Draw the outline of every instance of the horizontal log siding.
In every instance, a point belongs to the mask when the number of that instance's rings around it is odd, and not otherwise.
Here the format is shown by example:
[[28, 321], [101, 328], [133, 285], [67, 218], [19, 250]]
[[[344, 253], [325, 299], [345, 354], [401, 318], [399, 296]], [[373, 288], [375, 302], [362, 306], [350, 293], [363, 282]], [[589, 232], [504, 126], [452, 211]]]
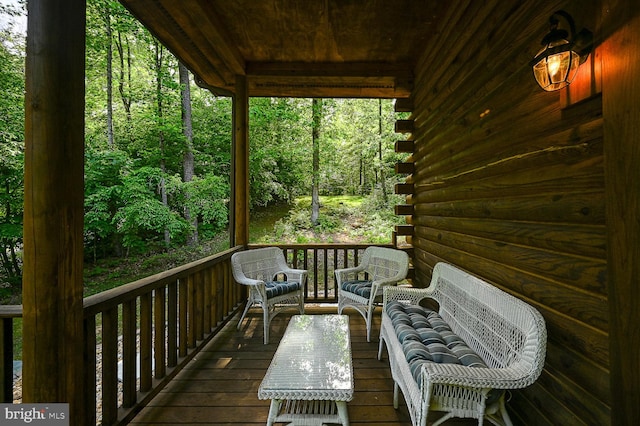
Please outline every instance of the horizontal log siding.
[[[508, 406], [517, 424], [610, 424], [610, 406], [608, 322], [602, 102], [599, 94], [593, 94], [589, 99], [564, 108], [557, 93], [546, 93], [537, 87], [528, 64], [547, 25], [544, 20], [560, 5], [549, 5], [536, 16], [527, 15], [511, 3], [495, 1], [465, 3], [451, 12], [450, 20], [441, 22], [441, 49], [426, 50], [415, 71], [416, 81], [413, 102], [414, 171], [411, 180], [415, 189], [410, 199], [413, 206], [415, 286], [424, 286], [429, 282], [433, 266], [440, 261], [456, 264], [539, 308], [546, 320], [549, 334], [546, 368], [540, 378], [533, 386], [515, 393]], [[468, 22], [458, 21], [465, 8], [476, 9]], [[576, 10], [578, 3], [568, 3], [567, 10]], [[438, 68], [422, 66], [427, 63], [440, 63]]]

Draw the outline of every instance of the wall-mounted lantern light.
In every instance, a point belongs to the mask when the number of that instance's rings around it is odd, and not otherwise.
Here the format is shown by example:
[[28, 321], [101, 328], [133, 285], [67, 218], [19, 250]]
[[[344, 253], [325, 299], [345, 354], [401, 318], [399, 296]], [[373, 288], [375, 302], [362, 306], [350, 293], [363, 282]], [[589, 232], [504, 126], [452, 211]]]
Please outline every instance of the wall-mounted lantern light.
[[[550, 31], [542, 40], [543, 48], [530, 63], [533, 68], [534, 77], [540, 86], [547, 91], [553, 91], [561, 89], [569, 85], [577, 73], [579, 65], [586, 60], [591, 51], [593, 35], [589, 30], [583, 29], [578, 33], [575, 32], [575, 25], [573, 19], [567, 12], [561, 10], [556, 12], [549, 18], [550, 26]], [[570, 34], [565, 30], [558, 28], [559, 18], [563, 18], [569, 26]]]

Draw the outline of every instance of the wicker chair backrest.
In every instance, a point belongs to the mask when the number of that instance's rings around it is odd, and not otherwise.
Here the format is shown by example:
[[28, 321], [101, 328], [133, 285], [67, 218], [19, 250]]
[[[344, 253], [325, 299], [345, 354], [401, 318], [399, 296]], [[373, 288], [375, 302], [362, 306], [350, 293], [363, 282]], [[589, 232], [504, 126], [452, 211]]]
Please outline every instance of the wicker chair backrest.
[[406, 252], [400, 250], [382, 247], [370, 246], [365, 251], [361, 263], [367, 275], [369, 280], [375, 281], [400, 276], [405, 277], [408, 269], [408, 256]]
[[537, 310], [519, 299], [478, 278], [445, 263], [440, 263], [435, 266], [430, 287], [433, 297], [439, 304], [439, 313], [451, 327], [453, 332], [460, 336], [470, 347], [480, 355], [490, 368], [519, 367], [526, 371], [538, 370], [539, 364], [544, 362], [546, 347], [539, 342], [546, 342], [546, 329], [543, 317]]
[[243, 275], [247, 278], [265, 281], [272, 281], [277, 273], [287, 268], [283, 252], [280, 248], [274, 247], [248, 250], [235, 253], [232, 257], [232, 267], [234, 271], [234, 275], [239, 276]]

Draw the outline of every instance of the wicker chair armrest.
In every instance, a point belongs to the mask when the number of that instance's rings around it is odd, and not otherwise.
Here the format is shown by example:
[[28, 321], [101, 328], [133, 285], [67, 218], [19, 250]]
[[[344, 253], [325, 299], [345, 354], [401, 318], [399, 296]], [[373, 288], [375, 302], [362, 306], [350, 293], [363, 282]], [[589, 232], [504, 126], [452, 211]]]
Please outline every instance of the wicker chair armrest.
[[334, 272], [337, 279], [339, 283], [343, 282], [350, 274], [354, 274], [355, 275], [365, 270], [365, 268], [362, 264], [357, 266], [348, 268], [336, 269]]
[[424, 363], [422, 370], [423, 383], [444, 384], [482, 388], [509, 389], [514, 389], [523, 388], [530, 385], [536, 380], [540, 373], [532, 374], [526, 372], [516, 366], [504, 368], [486, 368], [470, 367], [456, 364], [434, 363]]
[[[302, 281], [307, 273], [307, 270], [300, 269], [284, 268], [276, 273], [276, 275], [280, 274], [284, 274], [287, 278], [292, 277], [297, 280]], [[300, 283], [303, 284], [305, 283]]]
[[431, 298], [432, 291], [426, 288], [403, 287], [391, 286], [385, 286], [383, 290], [383, 304], [386, 305], [388, 301], [397, 300], [412, 304], [418, 304], [422, 299]]
[[335, 273], [340, 275], [345, 274], [356, 273], [361, 272], [365, 270], [365, 267], [362, 265], [358, 265], [358, 266], [346, 268], [338, 269], [335, 270]]
[[372, 285], [379, 286], [386, 286], [393, 285], [405, 278], [397, 277], [398, 276], [394, 277], [386, 278], [376, 280], [372, 282]]
[[236, 277], [236, 282], [243, 285], [254, 286], [264, 285], [265, 284], [263, 280], [261, 280], [251, 279], [244, 276], [240, 277]]

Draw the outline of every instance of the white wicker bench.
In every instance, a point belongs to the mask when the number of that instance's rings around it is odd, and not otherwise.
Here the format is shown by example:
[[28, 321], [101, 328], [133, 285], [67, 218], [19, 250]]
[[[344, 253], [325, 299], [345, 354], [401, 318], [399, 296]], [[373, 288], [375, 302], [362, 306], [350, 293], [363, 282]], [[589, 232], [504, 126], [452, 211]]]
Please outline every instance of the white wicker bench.
[[[398, 409], [398, 388], [403, 392], [414, 426], [426, 426], [428, 411], [441, 411], [447, 413], [432, 424], [437, 425], [452, 417], [476, 418], [480, 426], [486, 418], [490, 423], [512, 425], [505, 407], [505, 390], [521, 388], [531, 385], [539, 376], [543, 367], [546, 351], [546, 327], [543, 317], [535, 308], [484, 281], [448, 264], [440, 263], [435, 266], [430, 286], [425, 288], [388, 287], [384, 289], [383, 310], [378, 359], [382, 359], [383, 348], [386, 343], [394, 385], [394, 407]], [[428, 303], [425, 298], [437, 302], [437, 312], [428, 312], [428, 321], [418, 315]], [[431, 340], [433, 332], [442, 334]], [[436, 341], [444, 338], [444, 347]], [[441, 325], [450, 327], [452, 334]]]

